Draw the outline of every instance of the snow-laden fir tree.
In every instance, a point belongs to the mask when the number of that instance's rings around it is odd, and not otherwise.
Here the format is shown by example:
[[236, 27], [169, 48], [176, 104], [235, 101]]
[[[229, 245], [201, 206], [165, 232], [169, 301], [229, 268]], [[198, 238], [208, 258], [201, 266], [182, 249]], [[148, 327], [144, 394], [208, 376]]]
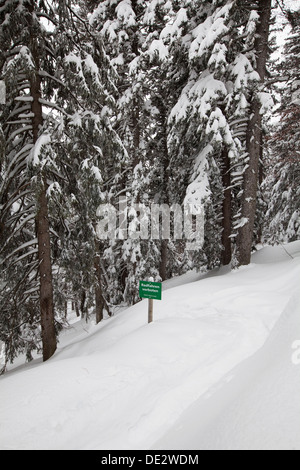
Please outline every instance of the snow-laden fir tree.
[[[69, 111], [72, 115], [72, 119], [67, 121], [67, 150], [72, 168], [69, 178], [72, 176], [71, 186], [67, 186], [69, 193], [67, 197], [70, 202], [71, 221], [70, 226], [70, 236], [66, 238], [63, 253], [65, 268], [75, 296], [75, 304], [80, 306], [81, 314], [87, 316], [91, 306], [96, 306], [96, 322], [102, 321], [104, 309], [109, 310], [111, 286], [107, 285], [106, 270], [111, 267], [104, 264], [104, 253], [108, 244], [98, 238], [96, 229], [98, 221], [97, 210], [100, 205], [114, 200], [115, 195], [122, 187], [121, 179], [126, 169], [126, 159], [127, 153], [116, 131], [116, 101], [117, 89], [116, 84], [117, 74], [106, 53], [101, 37], [94, 32], [88, 21], [88, 10], [82, 1], [75, 17], [73, 11], [73, 27], [77, 34], [77, 44], [68, 55], [64, 55], [63, 64], [71, 87], [76, 90], [76, 99]], [[72, 104], [72, 96], [67, 102]], [[78, 269], [73, 269], [74, 264]]]
[[[232, 138], [226, 112], [228, 90], [227, 86], [230, 61], [235, 49], [232, 45], [232, 34], [230, 27], [234, 2], [194, 2], [187, 2], [177, 13], [172, 25], [163, 34], [169, 33], [173, 55], [173, 66], [177, 71], [177, 79], [181, 90], [181, 94], [169, 117], [170, 130], [169, 143], [172, 156], [172, 178], [176, 183], [177, 194], [181, 193], [181, 201], [196, 207], [204, 204], [206, 209], [206, 241], [202, 251], [195, 257], [196, 265], [206, 264], [211, 267], [220, 262], [222, 247], [222, 220], [230, 225], [227, 231], [223, 230], [224, 237], [223, 244], [227, 243], [227, 257], [229, 263], [231, 256], [231, 245], [229, 237], [231, 233], [231, 200], [227, 206], [227, 212], [222, 215], [223, 200], [227, 202], [231, 195], [230, 189], [225, 193], [222, 182], [222, 173], [230, 176], [229, 152], [233, 159], [236, 146]], [[223, 181], [228, 187], [230, 182]]]
[[[128, 153], [128, 170], [123, 176], [123, 186], [116, 196], [126, 199], [128, 211], [122, 215], [127, 221], [128, 234], [125, 240], [115, 241], [107, 251], [107, 262], [111, 265], [111, 279], [119, 275], [119, 288], [115, 292], [123, 292], [123, 299], [130, 304], [138, 299], [138, 280], [153, 277], [157, 280], [167, 278], [167, 241], [150, 240], [150, 211], [152, 203], [160, 204], [168, 202], [168, 179], [167, 175], [168, 163], [167, 136], [168, 101], [170, 94], [166, 79], [166, 68], [164, 68], [167, 52], [165, 45], [159, 38], [159, 33], [167, 21], [170, 7], [161, 1], [141, 2], [123, 0], [114, 3], [108, 0], [99, 4], [91, 17], [90, 22], [103, 38], [107, 46], [106, 52], [119, 75], [119, 90], [117, 128]], [[143, 240], [138, 234], [142, 216], [148, 217], [148, 239]], [[139, 205], [145, 206], [145, 214], [140, 214], [134, 209]]]
[[[40, 160], [41, 151], [50, 140], [50, 134], [42, 132], [44, 121], [41, 99], [42, 95], [40, 72], [44, 65], [43, 61], [47, 60], [47, 73], [53, 73], [53, 61], [49, 53], [43, 54], [50, 45], [49, 37], [35, 11], [35, 2], [6, 1], [1, 3], [0, 37], [1, 43], [1, 78], [5, 80], [7, 92], [7, 105], [1, 119], [5, 140], [5, 153], [2, 164], [0, 196], [1, 200], [1, 223], [2, 227], [1, 246], [2, 281], [1, 290], [2, 303], [1, 318], [1, 338], [6, 347], [6, 355], [9, 360], [13, 359], [17, 349], [26, 351], [29, 356], [41, 323], [43, 346], [43, 356], [46, 361], [55, 352], [56, 346], [56, 337], [54, 321], [53, 290], [50, 239], [47, 196], [47, 182], [45, 166]], [[43, 162], [52, 160], [49, 153]], [[32, 171], [28, 171], [31, 164]]]
[[280, 110], [280, 122], [274, 126], [273, 133], [269, 142], [270, 159], [268, 169], [268, 174], [264, 184], [264, 187], [268, 201], [268, 209], [265, 228], [267, 241], [275, 242], [289, 242], [299, 239], [300, 233], [300, 213], [299, 208], [300, 196], [300, 72], [300, 11], [288, 12], [292, 30], [286, 41], [283, 61], [278, 66], [280, 73], [286, 80], [280, 87], [280, 92], [282, 96], [282, 102]]
[[[121, 175], [119, 191], [108, 202], [113, 204], [117, 209], [120, 198], [124, 199], [123, 217], [126, 222], [126, 230], [119, 241], [117, 236], [109, 245], [106, 251], [106, 262], [108, 266], [108, 275], [114, 288], [112, 302], [120, 302], [122, 297], [126, 302], [131, 303], [136, 300], [137, 287], [135, 275], [138, 271], [142, 256], [140, 240], [132, 240], [128, 235], [129, 222], [133, 230], [138, 228], [138, 215], [134, 209], [134, 204], [141, 204], [143, 196], [140, 186], [145, 183], [144, 175], [142, 171], [142, 163], [144, 154], [143, 145], [143, 139], [145, 123], [142, 122], [143, 114], [143, 101], [145, 93], [143, 72], [138, 69], [138, 62], [142, 40], [142, 36], [137, 19], [143, 12], [145, 7], [144, 2], [116, 1], [107, 0], [103, 2], [98, 2], [90, 19], [90, 23], [106, 45], [106, 52], [109, 57], [119, 76], [119, 94], [117, 98], [118, 109], [116, 126], [128, 153], [128, 159], [126, 171]], [[126, 207], [131, 207], [130, 214]]]
[[[123, 147], [111, 123], [111, 109], [114, 104], [112, 95], [115, 90], [110, 68], [100, 43], [90, 32], [85, 10], [73, 9], [71, 2], [53, 2], [49, 5], [43, 2], [17, 1], [1, 2], [1, 78], [5, 80], [7, 89], [7, 100], [1, 119], [5, 152], [1, 154], [1, 297], [3, 308], [1, 312], [1, 339], [5, 344], [7, 360], [12, 360], [17, 352], [26, 351], [29, 358], [33, 349], [38, 349], [41, 337], [45, 361], [55, 352], [56, 338], [54, 311], [54, 296], [58, 308], [66, 303], [68, 296], [73, 299], [80, 293], [83, 310], [87, 301], [84, 297], [93, 295], [96, 302], [104, 304], [99, 267], [99, 251], [95, 234], [97, 208], [104, 198], [102, 193], [111, 187], [110, 175], [120, 174], [121, 161], [124, 155]], [[75, 258], [78, 264], [72, 272], [71, 265]], [[52, 24], [46, 28], [45, 19]], [[98, 305], [99, 317], [102, 306]]]
[[248, 3], [251, 8], [252, 22], [250, 33], [250, 41], [246, 44], [249, 48], [246, 54], [253, 72], [257, 76], [248, 90], [248, 116], [246, 136], [246, 155], [245, 166], [243, 174], [243, 191], [241, 201], [240, 219], [234, 228], [238, 229], [236, 255], [238, 265], [246, 265], [250, 263], [254, 240], [255, 223], [257, 212], [257, 202], [259, 194], [260, 182], [260, 164], [262, 156], [263, 138], [263, 116], [268, 108], [270, 101], [270, 96], [266, 91], [264, 86], [267, 75], [267, 62], [270, 52], [270, 30], [272, 15], [272, 0], [259, 0]]
[[[243, 2], [237, 0], [204, 2], [190, 1], [183, 4], [172, 24], [175, 38], [174, 45], [174, 62], [178, 56], [178, 50], [188, 72], [185, 76], [181, 95], [170, 116], [170, 143], [174, 158], [179, 163], [173, 167], [180, 170], [178, 179], [182, 186], [182, 191], [185, 195], [185, 200], [195, 206], [205, 204], [206, 210], [206, 242], [204, 248], [204, 253], [210, 266], [220, 262], [227, 264], [231, 261], [231, 240], [234, 235], [239, 235], [237, 239], [239, 258], [239, 262], [243, 265], [241, 253], [251, 253], [258, 186], [258, 165], [261, 155], [261, 120], [265, 107], [267, 95], [262, 87], [265, 76], [268, 46], [270, 15], [270, 2]], [[249, 170], [250, 161], [256, 167]], [[253, 136], [254, 129], [257, 135]]]

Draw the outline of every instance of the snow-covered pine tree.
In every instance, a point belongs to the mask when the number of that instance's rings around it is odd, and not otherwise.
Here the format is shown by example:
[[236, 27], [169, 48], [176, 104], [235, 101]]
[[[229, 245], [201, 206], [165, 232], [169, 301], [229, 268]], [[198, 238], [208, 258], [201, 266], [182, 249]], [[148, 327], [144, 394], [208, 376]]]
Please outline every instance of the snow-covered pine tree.
[[[231, 170], [239, 156], [240, 148], [232, 117], [239, 107], [241, 95], [235, 88], [231, 77], [232, 66], [242, 46], [232, 39], [236, 34], [236, 18], [237, 6], [235, 1], [205, 2], [186, 2], [186, 8], [180, 9], [173, 23], [174, 38], [172, 45], [174, 65], [178, 68], [178, 57], [181, 61], [181, 95], [170, 116], [170, 145], [174, 170], [173, 179], [178, 181], [176, 188], [181, 188], [182, 197], [187, 203], [195, 206], [204, 204], [206, 208], [206, 235], [204, 247], [195, 260], [198, 266], [205, 264], [210, 268], [221, 262], [228, 264], [231, 259], [231, 225], [232, 221]], [[230, 100], [230, 95], [235, 93], [235, 100]]]
[[[56, 336], [54, 325], [53, 284], [56, 298], [64, 305], [68, 295], [74, 296], [76, 287], [74, 277], [81, 280], [89, 273], [88, 290], [94, 289], [94, 299], [100, 299], [98, 251], [95, 229], [97, 208], [102, 200], [102, 191], [109, 191], [111, 186], [110, 175], [119, 175], [124, 149], [112, 125], [111, 111], [114, 101], [111, 96], [115, 90], [110, 68], [100, 42], [90, 32], [85, 10], [79, 13], [78, 4], [73, 8], [71, 2], [52, 2], [50, 6], [39, 2], [4, 1], [1, 10], [1, 76], [7, 83], [7, 103], [1, 117], [6, 152], [1, 156], [1, 264], [1, 295], [3, 307], [1, 311], [1, 340], [5, 342], [7, 360], [12, 360], [18, 352], [26, 351], [29, 359], [32, 349], [39, 349], [40, 331], [40, 318], [42, 317], [42, 341], [45, 361], [56, 349]], [[69, 279], [66, 267], [75, 259], [90, 261], [77, 264]], [[46, 26], [45, 20], [51, 22], [51, 27]], [[85, 246], [89, 255], [81, 248]], [[53, 271], [52, 259], [56, 263]], [[100, 191], [100, 180], [103, 184]]]
[[278, 66], [279, 74], [286, 78], [286, 82], [279, 89], [282, 96], [282, 103], [279, 111], [280, 115], [280, 122], [274, 126], [273, 133], [269, 141], [270, 158], [267, 175], [264, 186], [268, 203], [265, 230], [265, 238], [270, 242], [289, 242], [299, 239], [300, 233], [300, 213], [299, 209], [300, 193], [300, 69], [300, 11], [288, 12], [292, 30], [286, 41], [283, 60]]
[[[137, 63], [139, 58], [142, 36], [137, 19], [144, 11], [144, 2], [125, 0], [113, 1], [107, 0], [102, 2], [94, 2], [96, 7], [90, 18], [90, 23], [102, 39], [106, 46], [105, 50], [110, 62], [115, 68], [119, 77], [118, 85], [119, 91], [117, 98], [118, 111], [115, 126], [118, 130], [128, 153], [127, 167], [120, 178], [120, 184], [119, 191], [112, 195], [108, 202], [113, 204], [117, 209], [120, 196], [126, 200], [123, 216], [126, 221], [130, 221], [131, 227], [138, 227], [138, 217], [133, 208], [129, 215], [126, 207], [142, 203], [142, 196], [139, 187], [145, 181], [141, 172], [143, 156], [143, 137], [144, 127], [142, 121], [142, 112], [144, 92], [143, 74], [138, 70]], [[142, 254], [139, 240], [131, 240], [126, 237], [122, 240], [115, 239], [110, 241], [106, 251], [106, 263], [108, 267], [108, 275], [110, 282], [114, 285], [112, 303], [116, 302], [120, 303], [122, 297], [128, 304], [137, 300], [137, 289], [135, 275], [141, 262]]]
[[[167, 124], [169, 87], [165, 79], [166, 69], [167, 51], [162, 41], [159, 40], [159, 34], [165, 23], [170, 7], [163, 2], [151, 1], [149, 2], [140, 2], [140, 8], [143, 4], [143, 10], [137, 20], [139, 45], [134, 59], [129, 65], [130, 86], [127, 91], [127, 98], [131, 97], [133, 104], [138, 103], [138, 119], [128, 120], [133, 123], [133, 127], [128, 129], [127, 135], [134, 135], [129, 141], [129, 153], [134, 170], [133, 174], [134, 178], [129, 184], [132, 189], [128, 204], [143, 203], [147, 209], [149, 222], [149, 238], [145, 240], [128, 240], [125, 244], [127, 253], [133, 253], [133, 261], [138, 249], [139, 255], [136, 263], [127, 258], [128, 273], [127, 292], [133, 300], [137, 300], [137, 282], [142, 279], [153, 278], [158, 281], [164, 280], [171, 274], [167, 272], [168, 258], [168, 246], [169, 240], [163, 240], [161, 231], [157, 240], [151, 240], [150, 223], [150, 214], [151, 204], [169, 204], [168, 191], [168, 173]], [[133, 218], [131, 226], [139, 227], [139, 222]], [[139, 159], [135, 158], [137, 148], [139, 148]], [[134, 143], [130, 148], [130, 141]]]
[[[130, 231], [139, 231], [141, 213], [137, 213], [134, 208], [137, 204], [144, 205], [149, 218], [151, 203], [167, 203], [166, 196], [161, 193], [167, 194], [168, 179], [166, 175], [168, 163], [166, 126], [167, 120], [167, 97], [162, 99], [163, 92], [168, 88], [163, 80], [166, 69], [160, 70], [165, 57], [161, 54], [167, 52], [163, 42], [159, 40], [159, 31], [164, 27], [169, 7], [162, 1], [141, 2], [125, 0], [114, 2], [108, 0], [99, 4], [91, 18], [91, 22], [103, 38], [107, 45], [106, 51], [118, 72], [120, 80], [120, 92], [118, 102], [119, 111], [116, 125], [129, 155], [127, 174], [123, 174], [123, 188], [117, 193], [126, 199], [130, 212], [122, 215], [128, 220], [129, 233], [126, 240], [115, 241], [107, 252], [112, 278], [116, 276], [116, 272], [120, 274], [118, 291], [122, 291], [126, 303], [132, 303], [138, 299], [138, 280], [153, 277], [157, 279], [166, 277], [167, 252], [166, 241], [132, 238]], [[158, 177], [162, 184], [157, 181]]]
[[243, 193], [242, 193], [240, 218], [235, 227], [238, 233], [236, 254], [238, 265], [246, 265], [250, 263], [253, 246], [259, 184], [260, 162], [262, 154], [263, 137], [262, 122], [262, 117], [265, 111], [266, 97], [268, 97], [265, 92], [264, 85], [267, 73], [267, 61], [270, 51], [269, 46], [272, 4], [272, 0], [247, 1], [248, 8], [251, 8], [251, 15], [253, 19], [250, 31], [249, 30], [250, 41], [248, 41], [249, 51], [246, 55], [253, 70], [257, 77], [248, 91], [248, 117], [246, 137], [246, 153], [245, 168], [243, 172]]
[[[52, 271], [49, 224], [48, 220], [47, 185], [45, 166], [41, 164], [40, 157], [45, 146], [49, 141], [49, 134], [43, 132], [44, 119], [41, 102], [42, 93], [40, 72], [45, 60], [43, 54], [49, 46], [49, 39], [47, 33], [41, 23], [33, 1], [11, 1], [1, 2], [0, 38], [1, 42], [1, 76], [6, 81], [7, 95], [7, 105], [2, 116], [2, 125], [5, 137], [6, 151], [2, 167], [1, 204], [1, 223], [4, 228], [5, 238], [1, 238], [1, 249], [3, 276], [2, 284], [3, 306], [1, 313], [1, 335], [6, 347], [6, 359], [13, 359], [17, 349], [25, 350], [29, 358], [32, 349], [36, 346], [34, 339], [41, 323], [44, 361], [52, 356], [56, 348], [56, 338], [54, 318]], [[30, 176], [28, 170], [28, 162], [33, 161], [37, 170]], [[53, 60], [46, 52], [48, 71], [52, 73]]]
[[[171, 111], [178, 97], [178, 82], [171, 62], [172, 58], [169, 48], [170, 43], [166, 33], [167, 27], [175, 14], [172, 3], [152, 1], [148, 5], [143, 18], [144, 29], [146, 33], [141, 56], [141, 64], [146, 73], [148, 86], [147, 95], [147, 105], [150, 112], [150, 117], [146, 137], [146, 159], [151, 172], [149, 176], [148, 196], [151, 201], [160, 206], [163, 212], [164, 205], [170, 209], [178, 200], [175, 194], [177, 189], [173, 187], [171, 179], [171, 160], [168, 141], [169, 133], [168, 119]], [[170, 232], [170, 238], [164, 240], [164, 234], [161, 230], [160, 239], [155, 242], [160, 255], [157, 260], [160, 279], [164, 281], [180, 271], [183, 266], [182, 247], [182, 241], [171, 240], [174, 234], [174, 226]], [[174, 224], [174, 215], [171, 210], [171, 225]]]
[[[65, 120], [67, 153], [69, 157], [69, 178], [71, 185], [67, 185], [70, 216], [70, 236], [65, 239], [63, 254], [64, 264], [68, 279], [71, 283], [75, 304], [79, 305], [82, 315], [88, 316], [89, 307], [95, 306], [97, 323], [102, 320], [104, 309], [109, 310], [111, 288], [107, 284], [106, 270], [111, 266], [105, 266], [104, 253], [108, 244], [98, 239], [96, 231], [97, 221], [97, 210], [100, 204], [113, 201], [116, 194], [120, 192], [122, 175], [126, 170], [126, 159], [127, 153], [117, 133], [116, 119], [117, 111], [115, 98], [118, 92], [116, 85], [117, 74], [106, 53], [102, 39], [91, 26], [88, 20], [89, 10], [84, 2], [79, 2], [76, 11], [71, 9], [73, 29], [76, 33], [77, 41], [68, 54], [61, 52], [62, 62], [69, 90], [76, 89], [76, 97], [68, 95], [68, 114], [72, 114], [71, 119]], [[74, 264], [78, 268], [73, 270]]]
[[[210, 266], [221, 261], [228, 263], [231, 257], [231, 239], [237, 234], [238, 256], [240, 265], [246, 262], [246, 251], [250, 257], [252, 246], [258, 189], [259, 167], [262, 139], [262, 115], [266, 109], [266, 102], [270, 100], [263, 87], [266, 71], [266, 62], [269, 51], [269, 29], [271, 18], [271, 1], [251, 1], [243, 2], [236, 0], [232, 1], [205, 2], [189, 1], [177, 16], [189, 18], [188, 27], [183, 33], [177, 34], [181, 55], [186, 61], [187, 76], [179, 99], [171, 114], [170, 120], [172, 124], [171, 137], [174, 158], [178, 158], [178, 165], [190, 184], [183, 184], [187, 202], [206, 205], [206, 243], [203, 249]], [[175, 19], [174, 25], [179, 25]]]

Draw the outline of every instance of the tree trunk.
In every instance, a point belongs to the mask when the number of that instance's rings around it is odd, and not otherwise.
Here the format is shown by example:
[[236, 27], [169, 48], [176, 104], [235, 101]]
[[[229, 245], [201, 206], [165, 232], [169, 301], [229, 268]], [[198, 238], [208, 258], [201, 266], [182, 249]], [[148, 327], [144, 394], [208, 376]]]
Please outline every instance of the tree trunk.
[[40, 288], [41, 327], [42, 329], [43, 356], [44, 361], [48, 360], [55, 352], [57, 347], [54, 314], [53, 289], [52, 273], [51, 252], [49, 226], [48, 212], [46, 190], [45, 184], [43, 184], [41, 188], [38, 203], [38, 210], [36, 218], [38, 245], [39, 266]]
[[[170, 180], [169, 164], [170, 164], [168, 145], [167, 140], [168, 132], [167, 125], [168, 121], [167, 110], [165, 103], [162, 97], [163, 95], [163, 90], [160, 93], [161, 100], [160, 98], [156, 104], [156, 105], [160, 112], [161, 129], [160, 144], [158, 147], [158, 151], [162, 160], [162, 168], [161, 166], [162, 176], [161, 174], [162, 182], [160, 200], [160, 204], [166, 204], [170, 206], [169, 184]], [[161, 257], [159, 269], [160, 276], [163, 282], [168, 279], [168, 275], [167, 268], [168, 264], [169, 246], [170, 240], [161, 239]]]
[[167, 275], [167, 271], [168, 251], [168, 244], [169, 244], [168, 240], [162, 240], [161, 243], [161, 259], [159, 271], [160, 272], [160, 276], [162, 280], [163, 281], [167, 280], [168, 276]]
[[223, 219], [222, 223], [223, 227], [222, 238], [223, 251], [222, 256], [222, 264], [225, 266], [231, 264], [232, 254], [232, 245], [230, 237], [232, 233], [232, 195], [230, 187], [231, 185], [231, 177], [230, 172], [231, 168], [229, 155], [228, 154], [228, 150], [224, 147], [222, 154], [222, 179], [224, 191], [223, 210]]
[[[256, 214], [258, 185], [259, 183], [259, 164], [261, 152], [262, 132], [262, 116], [260, 112], [261, 105], [255, 92], [250, 107], [250, 117], [247, 132], [246, 142], [249, 159], [249, 163], [244, 175], [244, 188], [242, 202], [242, 221], [243, 225], [239, 230], [237, 241], [237, 258], [239, 266], [250, 264], [253, 240], [254, 227]], [[254, 48], [257, 59], [256, 70], [260, 77], [261, 83], [264, 82], [266, 74], [266, 66], [269, 50], [269, 34], [271, 14], [271, 0], [260, 0], [259, 5], [259, 13], [260, 19], [257, 30], [257, 35]]]
[[[262, 132], [261, 139], [260, 157], [259, 166], [259, 187], [261, 188], [264, 181], [265, 176], [264, 171], [263, 154], [263, 150], [264, 136]], [[262, 243], [263, 235], [263, 230], [264, 222], [261, 216], [260, 218], [258, 228], [257, 239], [257, 243], [260, 244]], [[263, 192], [260, 192], [260, 197], [264, 204], [263, 193]]]
[[86, 306], [86, 291], [83, 289], [81, 292], [80, 306], [81, 318], [83, 319], [85, 318], [87, 322], [88, 312]]
[[100, 323], [103, 319], [103, 313], [105, 306], [105, 302], [103, 297], [102, 286], [102, 276], [101, 272], [100, 253], [100, 249], [99, 242], [96, 241], [95, 244], [95, 251], [96, 249], [94, 261], [95, 275], [95, 290], [96, 312], [96, 324]]
[[[132, 115], [132, 120], [133, 142], [133, 147], [132, 151], [133, 153], [132, 157], [133, 165], [133, 171], [140, 163], [140, 146], [141, 140], [140, 117], [140, 104], [138, 98], [134, 98], [133, 102]], [[139, 199], [135, 202], [139, 203]]]
[[77, 299], [75, 302], [75, 309], [76, 315], [79, 319], [80, 316], [79, 303]]
[[[54, 314], [53, 287], [52, 271], [51, 252], [50, 231], [48, 214], [47, 189], [46, 178], [41, 174], [41, 185], [38, 197], [37, 206], [36, 224], [38, 244], [39, 272], [40, 284], [40, 298], [41, 320], [43, 351], [43, 360], [46, 361], [55, 353], [57, 347]], [[31, 50], [34, 63], [36, 68], [36, 72], [32, 77], [30, 82], [31, 96], [33, 98], [32, 107], [33, 143], [36, 144], [43, 121], [42, 107], [40, 103], [41, 93], [41, 81], [38, 73], [40, 63], [39, 59], [38, 42], [32, 31], [31, 42]]]

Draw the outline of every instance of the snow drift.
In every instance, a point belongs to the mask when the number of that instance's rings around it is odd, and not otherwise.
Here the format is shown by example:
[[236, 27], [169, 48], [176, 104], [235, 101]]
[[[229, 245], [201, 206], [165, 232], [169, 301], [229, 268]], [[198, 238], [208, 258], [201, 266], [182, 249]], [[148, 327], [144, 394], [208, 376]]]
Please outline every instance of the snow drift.
[[252, 265], [230, 273], [223, 271], [200, 277], [192, 274], [166, 283], [163, 301], [155, 303], [154, 324], [147, 325], [147, 304], [145, 300], [97, 326], [89, 326], [81, 322], [74, 323], [61, 339], [60, 347], [55, 357], [43, 365], [39, 359], [32, 364], [13, 369], [0, 379], [1, 396], [0, 405], [0, 449], [90, 449], [207, 448], [300, 448], [300, 420], [300, 369], [292, 361], [292, 342], [300, 339], [299, 317], [300, 241], [285, 248], [265, 248], [254, 256]]

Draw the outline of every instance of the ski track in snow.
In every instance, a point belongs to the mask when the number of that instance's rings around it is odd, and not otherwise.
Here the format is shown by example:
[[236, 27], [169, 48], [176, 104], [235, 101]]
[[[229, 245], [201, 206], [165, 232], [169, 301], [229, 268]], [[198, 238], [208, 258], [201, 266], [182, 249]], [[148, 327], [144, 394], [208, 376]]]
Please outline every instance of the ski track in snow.
[[[283, 248], [265, 248], [254, 255], [252, 265], [230, 273], [225, 270], [200, 276], [194, 273], [167, 282], [162, 302], [155, 302], [154, 323], [147, 325], [147, 302], [143, 301], [97, 326], [75, 323], [62, 335], [58, 353], [44, 365], [39, 359], [32, 364], [13, 369], [0, 379], [0, 449], [125, 449], [168, 448], [241, 448], [282, 446], [295, 449], [294, 435], [300, 432], [300, 410], [292, 399], [288, 404], [287, 397], [292, 388], [299, 398], [299, 370], [291, 362], [291, 345], [300, 335], [296, 319], [300, 273], [300, 242], [285, 247], [295, 259], [290, 258]], [[272, 411], [276, 405], [281, 406], [280, 417], [272, 419]], [[282, 381], [277, 381], [277, 373], [282, 376]]]

